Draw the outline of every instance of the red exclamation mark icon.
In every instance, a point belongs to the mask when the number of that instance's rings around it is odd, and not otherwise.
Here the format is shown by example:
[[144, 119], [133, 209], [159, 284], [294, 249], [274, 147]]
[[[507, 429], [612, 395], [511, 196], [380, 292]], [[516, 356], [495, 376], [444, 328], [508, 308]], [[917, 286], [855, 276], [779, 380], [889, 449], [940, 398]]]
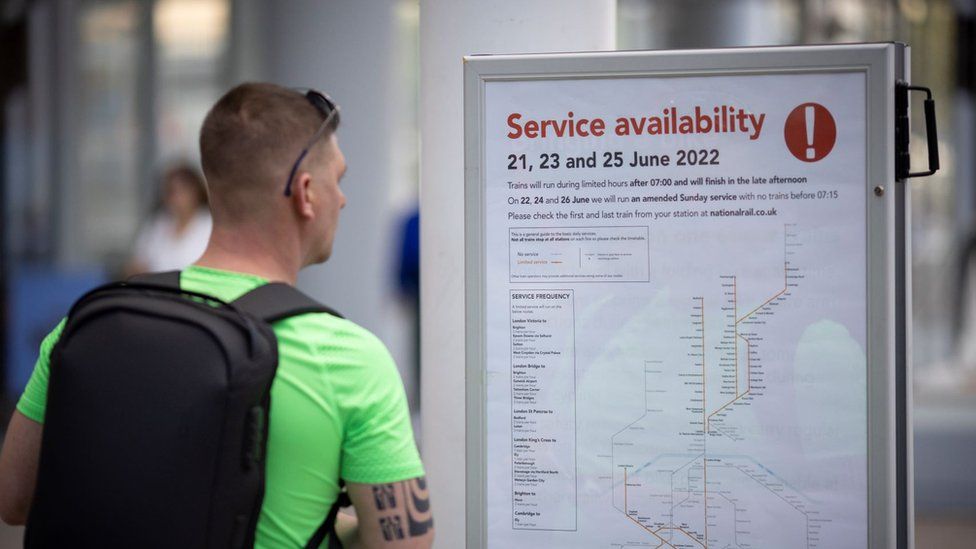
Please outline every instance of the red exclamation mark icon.
[[810, 102], [802, 104], [794, 108], [787, 117], [784, 128], [784, 136], [786, 144], [791, 153], [799, 160], [807, 162], [814, 162], [822, 159], [830, 153], [836, 141], [836, 126], [833, 116], [825, 107], [817, 103]]
[[814, 146], [815, 108], [813, 105], [808, 105], [804, 107], [805, 116], [806, 136], [807, 145], [806, 154], [806, 160], [813, 160], [816, 156], [816, 150]]

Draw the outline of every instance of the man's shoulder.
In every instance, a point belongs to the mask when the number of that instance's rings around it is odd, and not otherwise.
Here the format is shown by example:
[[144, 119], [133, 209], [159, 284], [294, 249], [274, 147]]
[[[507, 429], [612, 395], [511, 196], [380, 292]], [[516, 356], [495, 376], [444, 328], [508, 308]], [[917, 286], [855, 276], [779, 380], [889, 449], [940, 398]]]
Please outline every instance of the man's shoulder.
[[293, 342], [305, 346], [309, 346], [318, 352], [334, 359], [345, 359], [349, 366], [378, 367], [392, 362], [388, 350], [382, 341], [369, 330], [353, 321], [326, 312], [317, 312], [298, 315], [281, 321], [275, 324], [275, 330], [280, 340], [286, 344]]
[[324, 313], [308, 313], [277, 322], [274, 327], [278, 337], [280, 358], [279, 372], [286, 370], [296, 383], [302, 380], [310, 387], [319, 387], [330, 392], [337, 407], [349, 414], [355, 414], [367, 410], [375, 411], [382, 408], [384, 402], [391, 402], [403, 392], [401, 378], [395, 363], [386, 347], [376, 335], [352, 321]]
[[277, 328], [281, 326], [288, 326], [299, 334], [310, 339], [323, 339], [347, 341], [352, 344], [362, 345], [381, 344], [380, 340], [369, 330], [353, 321], [331, 312], [310, 312], [296, 315], [282, 320], [273, 324]]

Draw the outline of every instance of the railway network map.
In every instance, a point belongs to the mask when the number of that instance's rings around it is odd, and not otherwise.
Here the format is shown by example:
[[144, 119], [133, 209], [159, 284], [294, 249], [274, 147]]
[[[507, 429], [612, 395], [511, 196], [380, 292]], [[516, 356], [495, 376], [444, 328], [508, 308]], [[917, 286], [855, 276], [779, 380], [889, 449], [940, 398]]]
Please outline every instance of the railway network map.
[[489, 548], [718, 549], [840, 549], [867, 545], [866, 230], [866, 128], [864, 74], [839, 73], [703, 76], [601, 79], [488, 82], [485, 92], [485, 187], [484, 206], [486, 366], [486, 522]]

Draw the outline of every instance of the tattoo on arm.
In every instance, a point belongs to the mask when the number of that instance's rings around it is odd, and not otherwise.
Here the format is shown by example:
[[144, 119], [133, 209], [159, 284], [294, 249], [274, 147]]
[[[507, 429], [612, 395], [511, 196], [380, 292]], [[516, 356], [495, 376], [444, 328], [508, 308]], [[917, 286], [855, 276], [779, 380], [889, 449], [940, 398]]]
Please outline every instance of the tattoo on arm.
[[425, 476], [402, 483], [405, 492], [409, 493], [409, 497], [405, 497], [409, 529], [409, 533], [411, 537], [425, 535], [433, 526], [433, 521], [428, 493]]
[[379, 521], [383, 536], [386, 541], [391, 541], [399, 539], [405, 539], [400, 516], [391, 516], [389, 517], [380, 517]]
[[[377, 485], [372, 488], [375, 503], [377, 510], [384, 511], [379, 518], [379, 526], [385, 541], [403, 540], [407, 537], [418, 537], [426, 534], [434, 527], [426, 481], [425, 477], [421, 477], [393, 484]], [[398, 508], [398, 501], [404, 504]]]
[[386, 484], [382, 485], [376, 485], [372, 487], [373, 496], [375, 501], [375, 505], [378, 510], [395, 509], [397, 505], [396, 499], [395, 488], [394, 484]]

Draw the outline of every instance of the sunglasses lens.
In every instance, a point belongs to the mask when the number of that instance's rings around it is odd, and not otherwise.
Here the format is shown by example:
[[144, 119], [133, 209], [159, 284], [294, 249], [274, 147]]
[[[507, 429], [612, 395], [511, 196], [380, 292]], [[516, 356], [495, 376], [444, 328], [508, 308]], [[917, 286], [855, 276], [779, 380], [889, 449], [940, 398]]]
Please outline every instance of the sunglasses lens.
[[[323, 117], [327, 117], [338, 109], [334, 103], [329, 97], [322, 93], [314, 90], [311, 90], [306, 93], [306, 97], [313, 106], [321, 113]], [[334, 116], [335, 120], [334, 123], [338, 126], [339, 118], [339, 113], [335, 112]]]

